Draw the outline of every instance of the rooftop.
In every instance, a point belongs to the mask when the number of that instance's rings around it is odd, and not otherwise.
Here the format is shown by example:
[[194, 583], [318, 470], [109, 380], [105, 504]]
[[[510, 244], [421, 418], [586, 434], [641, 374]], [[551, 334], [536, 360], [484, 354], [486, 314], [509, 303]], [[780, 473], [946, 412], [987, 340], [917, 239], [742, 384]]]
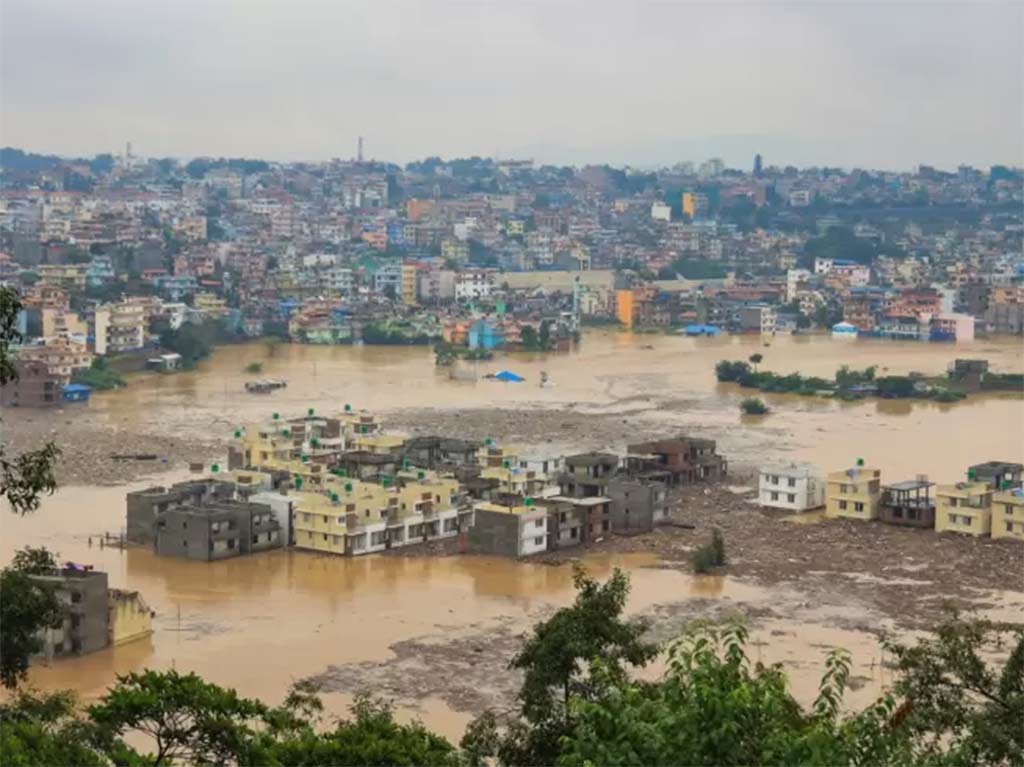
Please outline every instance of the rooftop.
[[935, 483], [930, 482], [926, 480], [907, 480], [884, 486], [883, 489], [901, 492], [906, 492], [924, 489], [932, 487]]

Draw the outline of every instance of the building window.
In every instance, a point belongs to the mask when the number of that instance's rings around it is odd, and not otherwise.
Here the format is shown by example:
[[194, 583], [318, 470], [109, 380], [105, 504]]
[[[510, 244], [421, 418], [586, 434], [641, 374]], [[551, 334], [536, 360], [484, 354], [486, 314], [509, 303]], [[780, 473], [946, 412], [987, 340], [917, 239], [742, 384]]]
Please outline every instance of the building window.
[[329, 540], [328, 539], [328, 535], [326, 534], [322, 534], [322, 539], [325, 541]]
[[845, 501], [839, 501], [839, 508], [842, 510], [846, 510], [847, 506], [847, 502]]
[[795, 503], [796, 499], [796, 498], [795, 494], [788, 494], [787, 497], [789, 503]]
[[538, 528], [540, 528], [544, 526], [544, 520], [540, 519], [536, 520], [535, 521], [534, 526]]
[[855, 511], [860, 512], [864, 511], [864, 504], [860, 502], [858, 502], [854, 504]]
[[795, 478], [789, 478], [788, 481], [788, 486], [790, 487], [794, 487], [796, 486], [796, 482]]
[[968, 516], [963, 516], [962, 518], [965, 526], [970, 527], [972, 526], [972, 517]]
[[778, 492], [772, 492], [771, 495], [771, 500], [774, 501], [778, 501], [779, 496]]
[[1013, 532], [1013, 523], [1009, 521], [1005, 521], [1005, 527], [1007, 532]]
[[903, 510], [899, 508], [894, 508], [892, 511], [893, 518], [899, 519], [903, 517]]
[[538, 545], [536, 546], [542, 545], [544, 540], [543, 537], [536, 537], [532, 540], [534, 541], [534, 545]]

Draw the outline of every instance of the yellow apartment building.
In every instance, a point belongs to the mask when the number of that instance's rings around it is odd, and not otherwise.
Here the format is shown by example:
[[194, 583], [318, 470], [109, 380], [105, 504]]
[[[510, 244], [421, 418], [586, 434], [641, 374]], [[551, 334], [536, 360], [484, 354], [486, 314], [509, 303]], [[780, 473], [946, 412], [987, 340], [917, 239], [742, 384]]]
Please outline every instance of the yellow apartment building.
[[401, 435], [371, 434], [366, 435], [357, 435], [354, 440], [354, 449], [378, 455], [395, 455], [405, 445], [406, 437]]
[[377, 552], [390, 548], [455, 536], [459, 531], [458, 493], [460, 484], [453, 478], [430, 476], [408, 483], [399, 488], [329, 475], [323, 492], [297, 492], [289, 495], [295, 499], [294, 525], [296, 546], [304, 549], [351, 556]]
[[936, 501], [935, 528], [936, 532], [949, 531], [977, 536], [988, 535], [992, 532], [992, 510], [993, 490], [987, 482], [964, 482], [940, 486], [936, 489], [935, 496]]
[[481, 479], [495, 479], [499, 481], [498, 489], [504, 492], [519, 495], [524, 497], [539, 493], [546, 483], [546, 476], [535, 471], [521, 468], [488, 467], [481, 470], [480, 475]]
[[1024, 490], [1017, 488], [1010, 490], [1006, 490], [993, 493], [992, 500], [992, 511], [991, 532], [992, 538], [1009, 538], [1024, 541]]
[[417, 304], [417, 279], [418, 271], [415, 264], [402, 264], [401, 269], [401, 297], [404, 304], [412, 306]]
[[522, 451], [519, 447], [507, 445], [503, 446], [499, 446], [494, 444], [486, 444], [477, 451], [479, 465], [484, 468], [491, 467], [503, 467], [507, 468], [519, 465], [519, 458]]
[[825, 513], [826, 518], [843, 518], [859, 520], [873, 520], [878, 518], [881, 495], [880, 470], [861, 466], [855, 468], [830, 473], [827, 478]]
[[227, 301], [213, 293], [207, 292], [201, 292], [195, 294], [193, 302], [194, 309], [202, 314], [204, 318], [215, 319], [224, 316], [228, 311]]
[[138, 592], [116, 589], [108, 589], [108, 630], [110, 634], [109, 645], [116, 646], [152, 635], [152, 612]]

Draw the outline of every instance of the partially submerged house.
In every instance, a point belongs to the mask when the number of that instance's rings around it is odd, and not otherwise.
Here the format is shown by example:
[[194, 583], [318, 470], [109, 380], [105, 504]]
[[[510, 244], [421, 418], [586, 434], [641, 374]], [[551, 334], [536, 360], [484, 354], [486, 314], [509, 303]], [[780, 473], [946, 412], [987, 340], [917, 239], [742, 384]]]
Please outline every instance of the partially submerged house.
[[68, 563], [60, 569], [29, 576], [32, 580], [53, 590], [62, 612], [59, 625], [42, 629], [43, 648], [39, 654], [47, 659], [80, 655], [144, 638], [152, 633], [152, 612], [138, 592], [109, 588], [107, 573], [95, 570], [90, 566]]
[[1024, 474], [1024, 464], [1012, 462], [996, 461], [989, 461], [969, 466], [967, 474], [969, 479], [988, 483], [995, 490], [1009, 489], [1022, 486], [1022, 474]]
[[992, 509], [993, 489], [986, 481], [969, 481], [949, 485], [937, 486], [935, 494], [936, 500], [935, 532], [954, 532], [976, 536], [990, 535], [992, 528]]
[[762, 507], [776, 508], [794, 512], [801, 512], [825, 506], [825, 483], [816, 467], [810, 464], [787, 463], [789, 464], [772, 464], [762, 467], [759, 473], [758, 490], [758, 502]]
[[716, 442], [712, 440], [683, 436], [675, 439], [666, 439], [630, 444], [626, 458], [626, 470], [631, 476], [660, 481], [671, 487], [703, 481], [720, 481], [727, 475], [727, 461], [716, 453]]
[[859, 459], [855, 468], [830, 473], [827, 478], [825, 516], [829, 518], [844, 518], [865, 521], [878, 519], [881, 496], [880, 470], [864, 466]]
[[923, 477], [883, 486], [879, 509], [879, 519], [888, 524], [931, 529], [935, 528], [935, 499], [931, 497], [931, 488], [935, 485]]
[[474, 505], [474, 522], [468, 533], [469, 549], [475, 553], [520, 557], [547, 551], [549, 538], [548, 523], [548, 508], [534, 504], [531, 498], [516, 505], [503, 505], [491, 502], [481, 502]]
[[1024, 541], [1024, 490], [1018, 487], [1008, 490], [1004, 490], [993, 493], [992, 500], [992, 511], [991, 532], [992, 538], [1009, 538]]

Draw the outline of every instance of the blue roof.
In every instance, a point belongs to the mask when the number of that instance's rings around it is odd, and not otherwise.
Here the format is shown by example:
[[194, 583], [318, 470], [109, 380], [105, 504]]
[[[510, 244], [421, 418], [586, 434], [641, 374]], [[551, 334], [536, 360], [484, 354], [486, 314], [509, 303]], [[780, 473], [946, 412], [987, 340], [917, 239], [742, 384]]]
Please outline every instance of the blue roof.
[[687, 334], [701, 334], [712, 335], [720, 333], [720, 328], [713, 325], [693, 324], [691, 325], [687, 325], [684, 329]]
[[495, 379], [507, 382], [521, 382], [525, 380], [524, 378], [506, 370], [504, 370], [495, 375]]
[[73, 393], [89, 393], [92, 391], [92, 387], [82, 384], [70, 383], [63, 386], [62, 391], [66, 393], [70, 392]]

